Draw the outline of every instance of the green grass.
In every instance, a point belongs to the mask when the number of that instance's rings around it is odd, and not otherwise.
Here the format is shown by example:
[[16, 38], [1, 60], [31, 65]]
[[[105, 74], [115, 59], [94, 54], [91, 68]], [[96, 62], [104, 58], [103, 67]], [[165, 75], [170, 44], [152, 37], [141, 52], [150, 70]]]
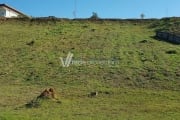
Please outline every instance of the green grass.
[[[152, 23], [143, 21], [95, 21], [61, 20], [55, 22], [51, 21], [8, 20], [0, 22], [0, 86], [1, 90], [0, 95], [0, 120], [69, 120], [73, 119], [82, 120], [102, 120], [106, 119], [133, 120], [178, 120], [180, 117], [180, 91], [180, 46], [160, 41], [153, 38], [155, 34], [155, 28], [152, 28]], [[42, 101], [41, 106], [37, 108], [26, 108], [25, 104], [37, 97], [44, 89], [50, 87], [54, 87], [59, 95], [60, 103], [52, 100]], [[90, 61], [94, 60], [99, 61], [106, 60], [115, 61], [116, 64], [97, 64], [71, 65], [67, 68], [62, 67], [59, 57], [66, 58], [68, 52], [74, 53], [73, 60], [77, 60]], [[91, 98], [87, 95], [93, 91], [99, 91], [99, 96]], [[34, 41], [34, 45], [26, 45], [32, 41]], [[172, 54], [169, 54], [168, 51], [176, 51]]]
[[179, 31], [180, 27], [180, 22], [179, 17], [173, 17], [171, 18], [163, 18], [163, 19], [152, 22], [152, 24], [150, 25], [152, 28], [156, 28], [156, 31], [162, 31], [171, 33], [175, 34], [179, 36], [180, 34], [180, 29]]

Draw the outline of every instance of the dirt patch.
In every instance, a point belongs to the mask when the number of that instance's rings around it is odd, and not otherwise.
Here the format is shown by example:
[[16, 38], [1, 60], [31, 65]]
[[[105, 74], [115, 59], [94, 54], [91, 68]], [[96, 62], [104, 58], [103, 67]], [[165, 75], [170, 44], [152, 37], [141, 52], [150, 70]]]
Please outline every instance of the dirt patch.
[[24, 105], [28, 108], [37, 108], [41, 106], [42, 102], [43, 101], [49, 99], [49, 100], [53, 100], [54, 102], [54, 99], [57, 103], [61, 103], [61, 101], [59, 101], [58, 97], [57, 99], [57, 95], [54, 88], [48, 88], [50, 89], [46, 89], [42, 92], [41, 93], [41, 94], [34, 99]]

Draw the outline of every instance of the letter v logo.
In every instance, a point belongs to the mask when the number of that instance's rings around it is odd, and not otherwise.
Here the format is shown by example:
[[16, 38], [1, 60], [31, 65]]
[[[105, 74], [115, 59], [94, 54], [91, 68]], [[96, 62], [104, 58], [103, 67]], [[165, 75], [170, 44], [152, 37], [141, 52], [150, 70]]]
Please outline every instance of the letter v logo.
[[67, 56], [65, 62], [61, 56], [60, 59], [63, 67], [69, 67], [70, 64], [72, 60], [73, 54], [69, 52]]

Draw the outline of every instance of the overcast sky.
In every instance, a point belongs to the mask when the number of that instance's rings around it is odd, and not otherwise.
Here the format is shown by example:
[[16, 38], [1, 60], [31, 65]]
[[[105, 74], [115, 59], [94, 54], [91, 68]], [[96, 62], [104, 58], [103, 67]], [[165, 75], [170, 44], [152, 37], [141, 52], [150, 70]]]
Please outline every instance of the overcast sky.
[[145, 18], [155, 18], [170, 17], [175, 16], [180, 17], [180, 0], [0, 0], [0, 4], [4, 3], [30, 16], [37, 17], [50, 16], [54, 16], [64, 18], [74, 18], [75, 16], [78, 18], [87, 18], [91, 16], [92, 12], [96, 12], [100, 18], [140, 18], [141, 13], [145, 14]]

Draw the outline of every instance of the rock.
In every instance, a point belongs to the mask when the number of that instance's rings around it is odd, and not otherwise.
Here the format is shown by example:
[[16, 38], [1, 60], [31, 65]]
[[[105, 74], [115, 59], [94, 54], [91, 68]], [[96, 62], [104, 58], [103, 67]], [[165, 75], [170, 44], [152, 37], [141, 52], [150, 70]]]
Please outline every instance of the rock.
[[87, 96], [90, 97], [94, 97], [98, 95], [98, 94], [97, 90], [96, 92], [92, 92]]

